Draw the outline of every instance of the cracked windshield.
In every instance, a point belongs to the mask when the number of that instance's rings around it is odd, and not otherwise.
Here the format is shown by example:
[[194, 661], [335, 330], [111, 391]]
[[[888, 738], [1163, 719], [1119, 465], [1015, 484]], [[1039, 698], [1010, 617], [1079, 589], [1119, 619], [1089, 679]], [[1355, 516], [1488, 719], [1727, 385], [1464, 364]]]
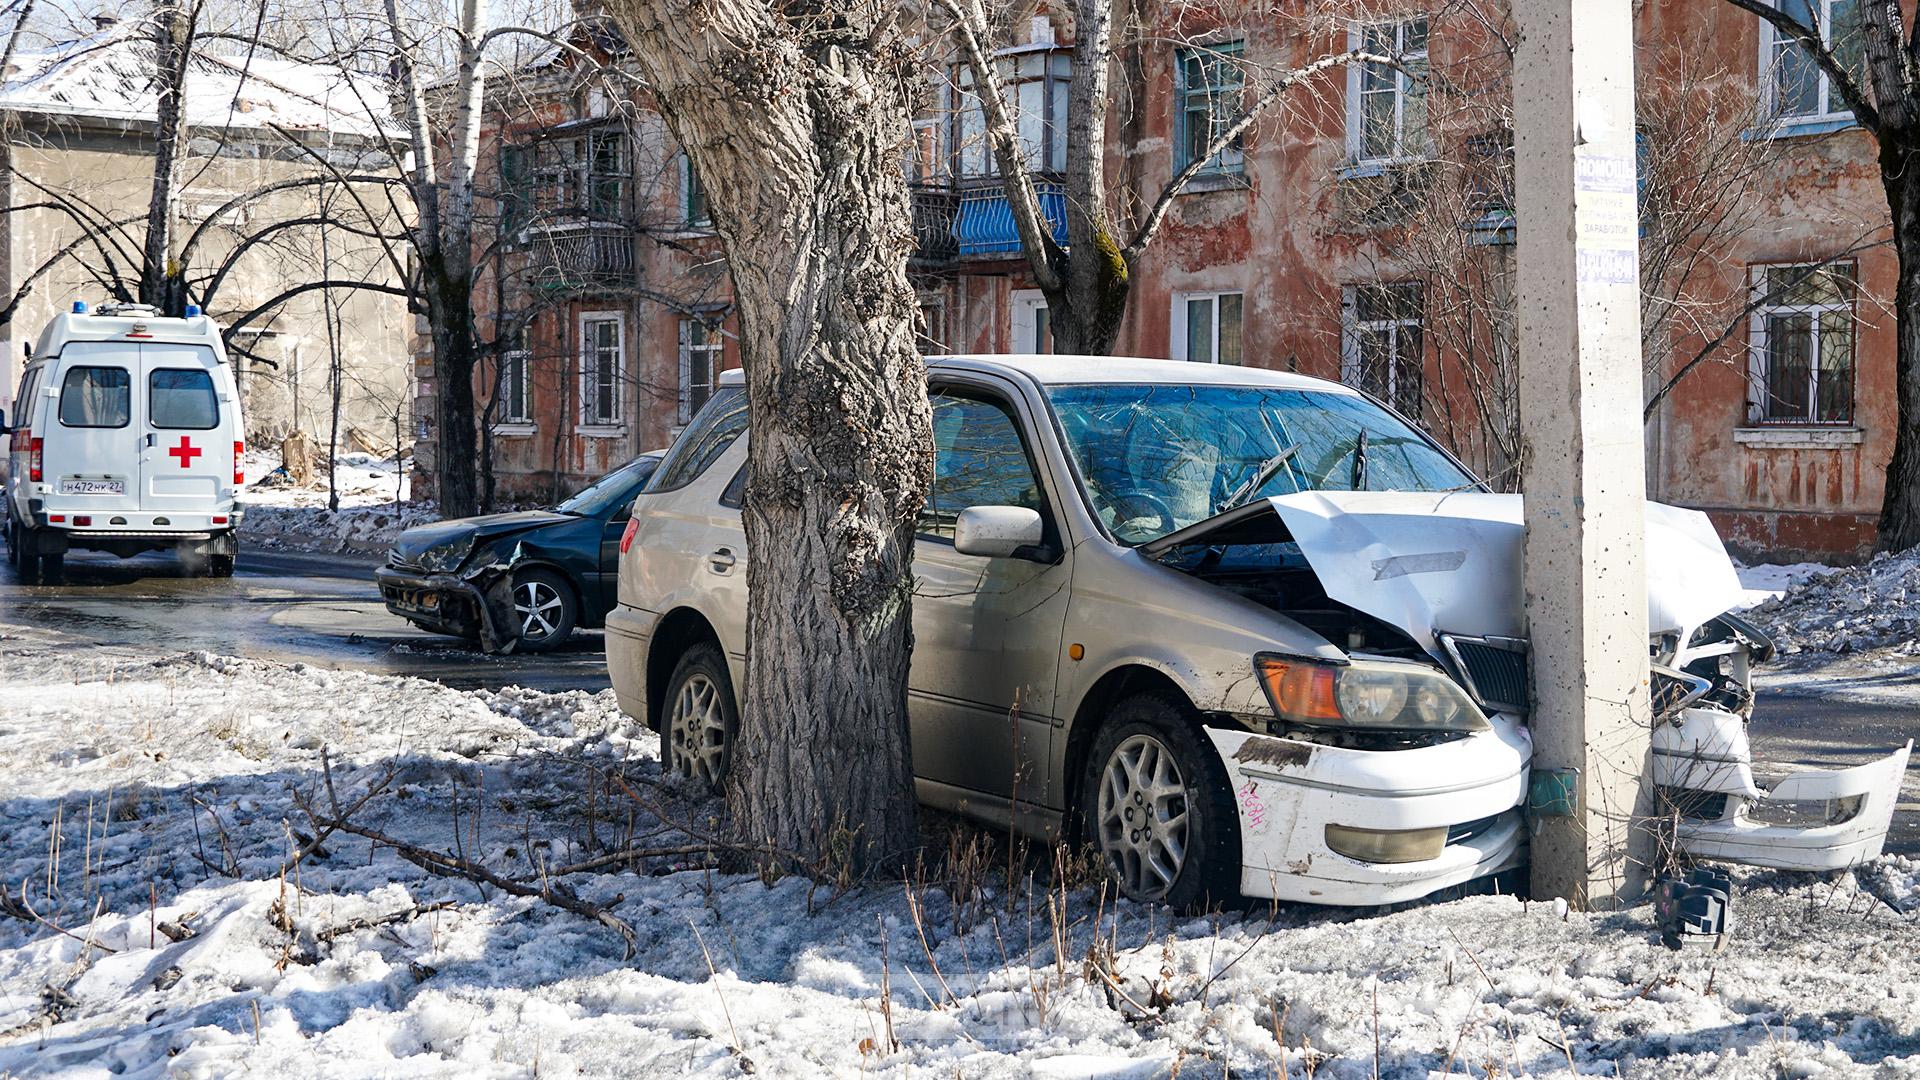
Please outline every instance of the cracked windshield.
[[1052, 387], [1048, 393], [1095, 510], [1120, 542], [1139, 545], [1256, 499], [1310, 490], [1440, 491], [1474, 486], [1477, 481], [1422, 435], [1371, 401], [1348, 394], [1251, 386], [1089, 384]]

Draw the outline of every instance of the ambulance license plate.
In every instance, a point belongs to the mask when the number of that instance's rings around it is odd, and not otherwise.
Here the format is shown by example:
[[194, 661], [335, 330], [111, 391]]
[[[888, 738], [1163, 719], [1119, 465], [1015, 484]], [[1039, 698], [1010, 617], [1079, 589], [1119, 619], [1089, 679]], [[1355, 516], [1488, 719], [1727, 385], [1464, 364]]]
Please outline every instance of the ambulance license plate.
[[59, 493], [65, 495], [124, 495], [125, 491], [124, 481], [119, 479], [79, 479], [63, 478], [59, 483]]

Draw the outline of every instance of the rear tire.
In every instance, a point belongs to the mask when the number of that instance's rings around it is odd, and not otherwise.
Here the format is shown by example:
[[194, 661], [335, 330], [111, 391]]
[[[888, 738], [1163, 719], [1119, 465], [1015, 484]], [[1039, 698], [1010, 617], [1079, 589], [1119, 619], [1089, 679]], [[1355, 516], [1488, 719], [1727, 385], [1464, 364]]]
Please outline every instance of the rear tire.
[[233, 574], [236, 556], [231, 554], [213, 554], [208, 557], [207, 572], [208, 576], [215, 578], [231, 578]]
[[518, 649], [525, 652], [542, 652], [555, 648], [570, 637], [576, 624], [578, 603], [571, 583], [559, 573], [543, 568], [533, 568], [514, 575], [512, 590], [513, 614], [520, 635]]
[[666, 714], [662, 725], [663, 765], [672, 772], [704, 782], [711, 790], [721, 790], [730, 765], [731, 749], [738, 730], [738, 712], [728, 667], [720, 648], [708, 641], [692, 645], [680, 658], [669, 678], [663, 705]]
[[45, 585], [60, 585], [64, 583], [64, 552], [38, 555], [38, 583]]
[[1238, 812], [1225, 768], [1201, 730], [1190, 706], [1162, 693], [1149, 692], [1125, 698], [1114, 707], [1096, 735], [1080, 789], [1080, 809], [1088, 842], [1100, 853], [1123, 895], [1140, 902], [1162, 902], [1184, 911], [1237, 902], [1242, 869]]

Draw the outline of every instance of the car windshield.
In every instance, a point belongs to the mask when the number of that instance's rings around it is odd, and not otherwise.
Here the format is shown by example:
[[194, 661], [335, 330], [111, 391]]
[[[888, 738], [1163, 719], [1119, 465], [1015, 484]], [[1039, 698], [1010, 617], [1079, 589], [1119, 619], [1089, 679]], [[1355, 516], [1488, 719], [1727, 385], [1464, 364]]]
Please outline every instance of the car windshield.
[[658, 454], [651, 454], [637, 459], [608, 474], [554, 508], [557, 512], [585, 516], [598, 516], [613, 510], [619, 505], [631, 499], [652, 475], [660, 461]]
[[1090, 504], [1119, 541], [1137, 546], [1255, 499], [1309, 490], [1440, 491], [1474, 487], [1478, 482], [1422, 434], [1365, 397], [1337, 392], [1250, 386], [1202, 386], [1167, 384], [1090, 384], [1050, 386], [1048, 395], [1085, 484]]

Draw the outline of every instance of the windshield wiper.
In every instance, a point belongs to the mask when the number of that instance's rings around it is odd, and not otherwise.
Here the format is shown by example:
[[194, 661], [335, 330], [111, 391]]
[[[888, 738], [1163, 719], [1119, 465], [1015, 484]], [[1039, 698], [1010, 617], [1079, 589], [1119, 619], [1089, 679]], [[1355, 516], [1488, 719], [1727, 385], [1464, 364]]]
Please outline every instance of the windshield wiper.
[[1350, 480], [1350, 489], [1356, 491], [1366, 490], [1368, 467], [1368, 430], [1362, 426], [1359, 432], [1354, 451], [1354, 458]]
[[1248, 479], [1232, 491], [1215, 506], [1213, 514], [1218, 515], [1241, 505], [1262, 487], [1288, 464], [1301, 447], [1296, 443], [1265, 459]]

